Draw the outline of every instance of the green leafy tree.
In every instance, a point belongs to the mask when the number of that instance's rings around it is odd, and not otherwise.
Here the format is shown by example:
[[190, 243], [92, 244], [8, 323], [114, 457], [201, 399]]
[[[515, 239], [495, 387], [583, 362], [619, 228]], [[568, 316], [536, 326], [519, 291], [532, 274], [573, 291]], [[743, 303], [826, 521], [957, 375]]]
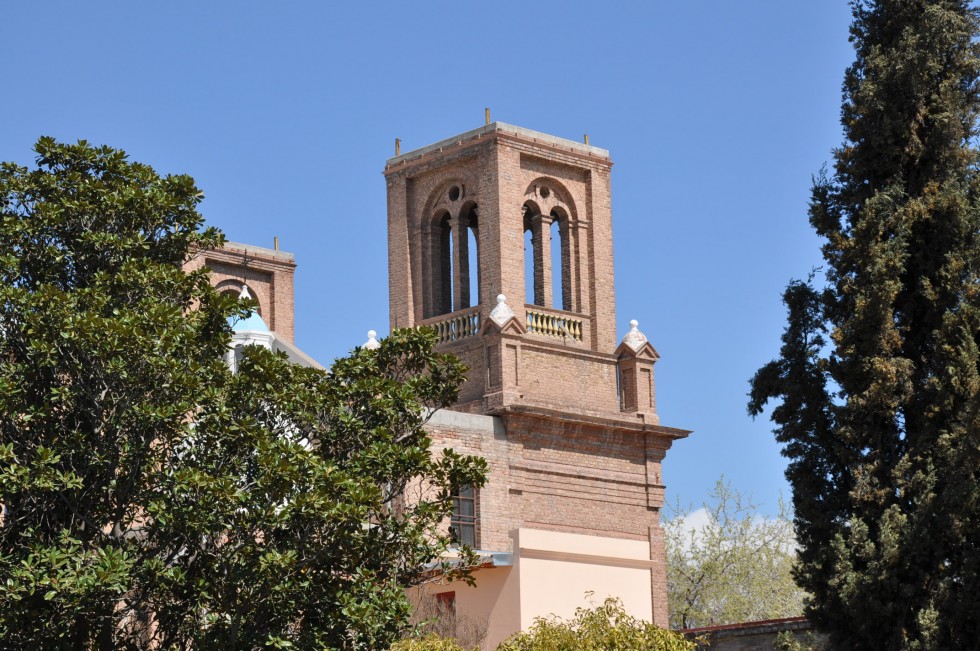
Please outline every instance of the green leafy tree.
[[161, 176], [112, 148], [60, 144], [43, 137], [36, 145], [38, 167], [0, 166], [0, 578], [0, 638], [5, 648], [122, 649], [386, 648], [407, 624], [411, 612], [403, 588], [423, 580], [450, 541], [438, 526], [452, 511], [451, 486], [484, 483], [485, 463], [450, 452], [432, 458], [424, 425], [428, 412], [455, 402], [464, 371], [456, 359], [433, 353], [434, 336], [424, 331], [397, 331], [375, 351], [359, 350], [335, 363], [331, 372], [296, 367], [260, 347], [246, 347], [237, 375], [222, 362], [231, 334], [227, 319], [244, 316], [248, 308], [214, 291], [204, 272], [186, 274], [180, 267], [195, 251], [221, 245], [220, 233], [203, 227], [196, 207], [202, 195], [188, 176]]
[[578, 608], [573, 619], [563, 620], [557, 617], [537, 618], [529, 630], [512, 636], [498, 646], [496, 651], [694, 651], [696, 644], [681, 635], [658, 627], [648, 622], [634, 618], [627, 612], [619, 600], [611, 597], [595, 608]]
[[723, 480], [719, 480], [707, 501], [703, 505], [703, 521], [693, 519], [691, 510], [675, 506], [671, 517], [664, 525], [667, 558], [668, 598], [671, 628], [687, 628], [797, 616], [802, 615], [805, 594], [794, 582], [792, 571], [796, 558], [792, 522], [782, 503], [777, 518], [763, 518], [755, 507]]
[[980, 59], [977, 12], [966, 0], [870, 0], [854, 2], [851, 34], [857, 58], [844, 77], [842, 119], [846, 140], [835, 152], [834, 173], [814, 180], [809, 220], [824, 241], [827, 286], [793, 281], [783, 297], [790, 316], [779, 358], [761, 368], [752, 380], [749, 411], [757, 416], [772, 399], [775, 433], [788, 457], [801, 564], [796, 579], [813, 597], [806, 612], [819, 630], [829, 632], [834, 649], [976, 649], [980, 626], [975, 607], [980, 600], [980, 356], [980, 189], [976, 148]]

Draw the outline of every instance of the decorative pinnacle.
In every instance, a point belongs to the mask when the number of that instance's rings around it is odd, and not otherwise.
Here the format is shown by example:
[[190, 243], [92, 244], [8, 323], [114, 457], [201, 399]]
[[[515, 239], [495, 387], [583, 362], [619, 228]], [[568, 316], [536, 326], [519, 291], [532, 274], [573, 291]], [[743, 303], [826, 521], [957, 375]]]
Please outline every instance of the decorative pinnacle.
[[643, 333], [638, 330], [638, 321], [634, 319], [630, 321], [630, 329], [621, 341], [635, 351], [638, 351], [647, 343], [648, 339]]
[[506, 296], [500, 293], [497, 297], [497, 304], [491, 312], [489, 316], [498, 326], [502, 326], [513, 317], [514, 319], [514, 314], [510, 307], [506, 303]]
[[380, 344], [377, 339], [377, 334], [375, 330], [369, 330], [367, 334], [369, 339], [363, 344], [362, 348], [369, 350], [375, 350], [379, 348]]

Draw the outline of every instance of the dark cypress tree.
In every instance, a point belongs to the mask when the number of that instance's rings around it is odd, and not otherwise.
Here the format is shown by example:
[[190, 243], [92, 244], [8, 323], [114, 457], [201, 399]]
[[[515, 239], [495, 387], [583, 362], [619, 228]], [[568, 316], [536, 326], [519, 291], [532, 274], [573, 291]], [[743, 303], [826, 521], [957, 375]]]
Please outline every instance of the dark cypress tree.
[[976, 144], [980, 63], [977, 11], [964, 0], [858, 0], [852, 3], [851, 37], [857, 58], [844, 77], [842, 117], [846, 140], [834, 153], [834, 173], [816, 178], [809, 211], [811, 224], [825, 241], [826, 287], [815, 287], [813, 281], [791, 283], [783, 297], [790, 315], [779, 358], [761, 368], [751, 381], [749, 413], [757, 416], [772, 398], [776, 437], [790, 461], [786, 474], [793, 487], [800, 556], [797, 581], [813, 595], [807, 616], [842, 649], [967, 649], [980, 647], [980, 237], [980, 182]]

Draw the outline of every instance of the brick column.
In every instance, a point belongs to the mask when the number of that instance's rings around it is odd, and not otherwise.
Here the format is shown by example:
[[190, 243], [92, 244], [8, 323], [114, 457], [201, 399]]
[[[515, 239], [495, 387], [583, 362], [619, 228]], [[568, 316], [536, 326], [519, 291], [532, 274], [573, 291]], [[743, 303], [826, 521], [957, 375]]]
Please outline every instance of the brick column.
[[651, 587], [653, 611], [652, 615], [654, 624], [663, 628], [669, 628], [669, 616], [667, 598], [668, 593], [665, 542], [663, 531], [659, 523], [659, 512], [649, 529], [649, 538], [652, 564], [651, 571]]
[[573, 230], [568, 217], [564, 217], [559, 222], [559, 229], [561, 241], [561, 269], [562, 287], [561, 308], [567, 311], [578, 311], [578, 307], [573, 297], [575, 293], [574, 289], [576, 281], [573, 275], [573, 255], [574, 247], [572, 242]]

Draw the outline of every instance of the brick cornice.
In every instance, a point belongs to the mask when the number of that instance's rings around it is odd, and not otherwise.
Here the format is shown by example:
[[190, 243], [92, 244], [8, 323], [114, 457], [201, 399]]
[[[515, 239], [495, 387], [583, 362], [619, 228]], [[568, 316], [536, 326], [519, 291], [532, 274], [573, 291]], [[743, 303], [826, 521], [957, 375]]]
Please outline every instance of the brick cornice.
[[543, 149], [550, 153], [569, 158], [574, 161], [586, 162], [588, 167], [597, 167], [608, 172], [614, 164], [610, 159], [547, 143], [543, 143], [535, 139], [500, 131], [496, 136], [496, 140], [509, 144], [520, 146], [521, 150], [532, 154]]
[[[609, 158], [538, 140], [534, 138], [505, 131], [480, 132], [433, 149], [424, 148], [414, 157], [400, 159], [386, 164], [383, 173], [386, 177], [398, 175], [408, 175], [412, 172], [419, 173], [427, 167], [430, 161], [436, 160], [440, 166], [444, 165], [448, 157], [459, 156], [467, 149], [488, 143], [511, 146], [530, 154], [545, 152], [550, 153], [549, 160], [557, 160], [566, 164], [599, 169], [606, 172], [610, 171], [613, 163]], [[413, 152], [408, 152], [405, 156], [410, 156]]]
[[[641, 434], [652, 434], [659, 438], [664, 439], [667, 447], [675, 440], [685, 438], [693, 431], [653, 424], [631, 419], [579, 414], [565, 410], [554, 409], [533, 405], [505, 405], [495, 415], [502, 416], [506, 421], [513, 417], [522, 417], [539, 419], [549, 422], [562, 422], [608, 430]], [[511, 430], [508, 423], [506, 429]]]

